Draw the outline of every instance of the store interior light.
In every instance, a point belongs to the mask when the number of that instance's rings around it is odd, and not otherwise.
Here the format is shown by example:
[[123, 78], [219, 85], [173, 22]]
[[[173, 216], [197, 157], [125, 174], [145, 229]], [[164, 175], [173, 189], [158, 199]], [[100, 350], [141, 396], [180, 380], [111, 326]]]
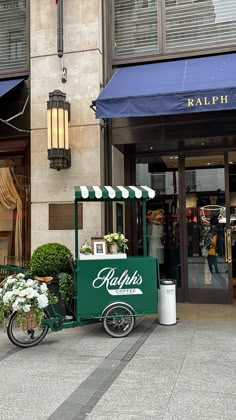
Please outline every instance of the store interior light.
[[55, 90], [49, 94], [49, 101], [47, 101], [47, 109], [48, 131], [48, 158], [50, 162], [50, 168], [59, 171], [62, 169], [68, 169], [71, 165], [71, 151], [69, 147], [68, 124], [70, 117], [70, 104], [66, 100], [66, 94], [59, 90]]

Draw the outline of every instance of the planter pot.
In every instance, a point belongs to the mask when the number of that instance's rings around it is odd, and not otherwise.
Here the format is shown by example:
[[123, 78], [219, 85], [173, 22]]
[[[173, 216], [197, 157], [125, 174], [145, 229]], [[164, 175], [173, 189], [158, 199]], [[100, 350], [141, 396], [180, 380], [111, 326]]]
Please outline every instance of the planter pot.
[[110, 254], [117, 254], [118, 252], [118, 248], [117, 244], [113, 244], [109, 246], [109, 250]]

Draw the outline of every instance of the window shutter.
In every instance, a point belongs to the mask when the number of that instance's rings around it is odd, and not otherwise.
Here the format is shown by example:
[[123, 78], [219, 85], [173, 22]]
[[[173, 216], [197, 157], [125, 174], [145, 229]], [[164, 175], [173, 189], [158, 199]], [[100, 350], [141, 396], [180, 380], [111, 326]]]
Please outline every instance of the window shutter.
[[[184, 56], [189, 53], [196, 53], [196, 55], [203, 51], [228, 48], [235, 46], [236, 31], [236, 9], [235, 4], [236, 0], [164, 0], [160, 1], [156, 0], [114, 0], [114, 5], [115, 45], [114, 50], [116, 59], [131, 57], [136, 55], [138, 62], [138, 56], [153, 55], [171, 55], [176, 54]], [[163, 33], [161, 39], [158, 38], [159, 31]]]
[[115, 56], [155, 52], [159, 51], [158, 42], [158, 21], [157, 17], [158, 5], [158, 0], [115, 0], [114, 4], [115, 24]]
[[216, 1], [210, 0], [166, 0], [165, 4], [166, 14], [166, 53], [190, 51], [219, 47], [229, 46], [235, 44], [236, 30], [236, 17], [235, 0], [220, 0]]
[[0, 2], [0, 72], [17, 69], [16, 70], [27, 68], [27, 41], [26, 18], [26, 0], [4, 0]]

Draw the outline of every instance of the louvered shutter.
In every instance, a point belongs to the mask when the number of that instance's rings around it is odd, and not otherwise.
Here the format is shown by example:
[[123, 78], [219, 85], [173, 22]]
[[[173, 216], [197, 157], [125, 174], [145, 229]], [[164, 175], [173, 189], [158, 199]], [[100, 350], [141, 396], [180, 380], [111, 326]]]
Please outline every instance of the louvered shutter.
[[158, 41], [158, 21], [157, 16], [158, 4], [158, 0], [115, 0], [114, 4], [115, 24], [115, 53], [117, 56], [134, 54], [159, 52]]
[[[137, 55], [159, 54], [164, 56], [177, 53], [184, 56], [187, 53], [196, 51], [196, 56], [200, 51], [205, 50], [235, 46], [236, 30], [236, 0], [162, 0], [162, 3], [157, 0], [114, 0], [115, 37], [115, 55], [117, 58], [122, 57], [130, 57]], [[162, 32], [162, 39], [158, 39], [158, 32]]]
[[166, 53], [173, 52], [181, 52], [198, 50], [235, 45], [236, 29], [236, 7], [235, 0], [165, 0], [166, 22]]
[[14, 70], [25, 69], [27, 65], [27, 41], [26, 8], [26, 0], [0, 0], [0, 73], [10, 70]]

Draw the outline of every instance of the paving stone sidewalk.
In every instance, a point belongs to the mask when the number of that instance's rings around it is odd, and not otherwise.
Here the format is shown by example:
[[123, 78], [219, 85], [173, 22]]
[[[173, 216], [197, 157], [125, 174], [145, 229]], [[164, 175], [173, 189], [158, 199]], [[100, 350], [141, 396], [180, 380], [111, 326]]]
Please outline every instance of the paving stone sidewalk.
[[155, 318], [140, 319], [136, 329], [125, 339], [111, 339], [99, 325], [87, 326], [48, 335], [42, 344], [32, 349], [20, 350], [11, 345], [4, 334], [0, 331], [0, 381], [1, 393], [0, 420], [61, 420], [112, 420], [128, 420], [132, 419], [145, 420], [205, 420], [235, 420], [236, 406], [236, 322], [232, 320], [178, 320], [176, 325], [168, 327], [160, 326]]

